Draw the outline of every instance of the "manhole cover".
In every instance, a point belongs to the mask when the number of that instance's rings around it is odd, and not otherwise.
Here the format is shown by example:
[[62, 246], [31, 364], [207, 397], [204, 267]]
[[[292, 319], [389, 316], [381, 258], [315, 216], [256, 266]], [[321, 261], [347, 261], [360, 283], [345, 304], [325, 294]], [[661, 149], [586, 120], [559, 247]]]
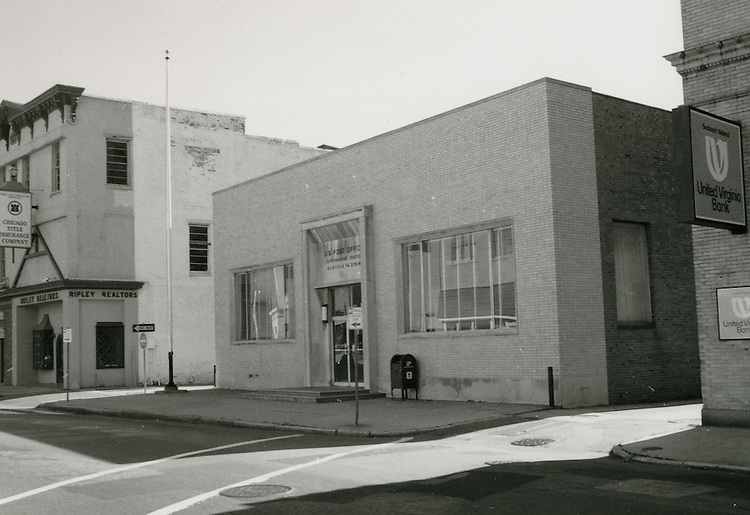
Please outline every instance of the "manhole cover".
[[220, 495], [228, 497], [255, 498], [285, 493], [291, 490], [290, 487], [279, 485], [242, 485], [244, 486], [233, 487], [220, 491]]
[[529, 438], [527, 439], [523, 439], [511, 442], [511, 445], [520, 446], [526, 446], [530, 447], [547, 445], [554, 442], [554, 439], [544, 438]]

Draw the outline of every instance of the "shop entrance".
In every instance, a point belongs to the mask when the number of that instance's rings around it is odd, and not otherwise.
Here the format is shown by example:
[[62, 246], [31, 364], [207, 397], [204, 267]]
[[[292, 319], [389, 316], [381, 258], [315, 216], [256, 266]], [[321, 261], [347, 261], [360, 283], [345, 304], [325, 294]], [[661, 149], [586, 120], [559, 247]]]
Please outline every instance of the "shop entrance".
[[362, 330], [361, 323], [357, 324], [357, 315], [361, 313], [361, 288], [359, 284], [349, 285], [329, 288], [329, 306], [332, 306], [331, 326], [331, 336], [333, 383], [337, 385], [351, 385], [364, 383], [364, 362]]
[[56, 341], [56, 347], [55, 351], [56, 361], [56, 383], [60, 384], [64, 384], [64, 365], [63, 342], [63, 335], [61, 331], [57, 336]]

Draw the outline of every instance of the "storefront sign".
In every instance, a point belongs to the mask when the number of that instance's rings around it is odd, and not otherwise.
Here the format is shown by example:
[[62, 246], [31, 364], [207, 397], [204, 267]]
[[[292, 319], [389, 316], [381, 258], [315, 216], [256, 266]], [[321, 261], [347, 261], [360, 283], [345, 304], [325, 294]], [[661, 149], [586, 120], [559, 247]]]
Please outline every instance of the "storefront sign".
[[0, 190], [0, 247], [15, 248], [31, 248], [31, 193], [16, 192]]
[[68, 293], [69, 298], [84, 299], [117, 299], [138, 298], [138, 291], [122, 290], [70, 290]]
[[715, 226], [735, 230], [744, 230], [746, 226], [746, 217], [741, 136], [741, 129], [739, 124], [693, 108], [686, 106], [674, 110], [675, 150], [675, 161], [676, 169], [681, 179], [680, 197], [681, 211], [685, 220], [695, 224]]
[[63, 300], [64, 296], [71, 299], [80, 299], [97, 300], [106, 299], [111, 300], [130, 299], [134, 299], [138, 297], [138, 291], [122, 290], [69, 290], [67, 294], [63, 291], [48, 292], [26, 295], [19, 298], [19, 304], [24, 306]]
[[719, 335], [720, 340], [750, 339], [750, 287], [737, 287], [733, 288], [723, 288], [717, 289], [717, 296]]
[[41, 293], [29, 295], [24, 296], [19, 298], [19, 305], [30, 305], [56, 301], [61, 300], [60, 292], [47, 292], [45, 293]]
[[348, 281], [359, 281], [361, 276], [361, 247], [359, 243], [359, 237], [355, 236], [331, 241], [324, 242], [324, 257], [323, 261], [324, 269], [324, 278], [327, 283], [332, 283]]

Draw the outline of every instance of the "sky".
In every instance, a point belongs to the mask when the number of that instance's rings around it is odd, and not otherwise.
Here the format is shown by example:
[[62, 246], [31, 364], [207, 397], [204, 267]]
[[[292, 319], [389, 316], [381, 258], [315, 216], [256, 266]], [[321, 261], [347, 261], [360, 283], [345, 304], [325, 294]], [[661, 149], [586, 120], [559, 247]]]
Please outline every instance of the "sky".
[[585, 86], [601, 93], [669, 110], [682, 104], [682, 79], [663, 56], [683, 49], [679, 0], [125, 0], [0, 0], [0, 99], [24, 104], [56, 84], [84, 87], [86, 95], [164, 105], [168, 94], [171, 107], [245, 116], [247, 134], [294, 140], [306, 146], [346, 146], [547, 76]]

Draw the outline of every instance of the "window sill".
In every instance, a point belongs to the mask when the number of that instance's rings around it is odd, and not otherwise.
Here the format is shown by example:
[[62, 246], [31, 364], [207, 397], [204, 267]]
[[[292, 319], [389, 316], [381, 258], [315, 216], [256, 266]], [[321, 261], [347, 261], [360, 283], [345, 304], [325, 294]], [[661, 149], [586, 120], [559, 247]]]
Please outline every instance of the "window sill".
[[507, 328], [505, 329], [493, 329], [466, 331], [442, 331], [405, 333], [398, 336], [398, 339], [414, 339], [416, 340], [442, 338], [472, 338], [494, 336], [502, 336], [519, 335], [518, 328]]
[[236, 346], [249, 345], [257, 345], [280, 344], [291, 344], [295, 343], [295, 339], [277, 339], [279, 340], [271, 339], [263, 339], [259, 340], [245, 340], [233, 341], [232, 345]]
[[654, 322], [617, 322], [617, 329], [628, 330], [646, 330], [655, 329], [656, 326]]

